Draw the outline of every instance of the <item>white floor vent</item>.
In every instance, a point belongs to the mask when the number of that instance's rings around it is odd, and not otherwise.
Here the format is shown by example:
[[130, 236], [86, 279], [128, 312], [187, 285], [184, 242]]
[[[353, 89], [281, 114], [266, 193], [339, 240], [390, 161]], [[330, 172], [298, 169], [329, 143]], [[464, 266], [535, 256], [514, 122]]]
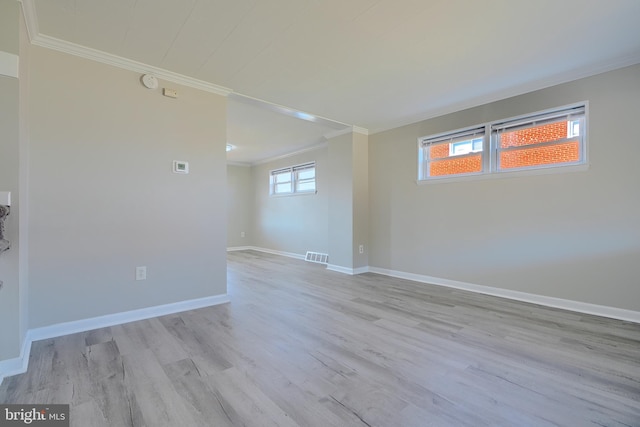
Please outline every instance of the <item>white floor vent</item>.
[[306, 261], [323, 264], [328, 264], [328, 254], [319, 253], [315, 252], [308, 251], [306, 252], [305, 261]]

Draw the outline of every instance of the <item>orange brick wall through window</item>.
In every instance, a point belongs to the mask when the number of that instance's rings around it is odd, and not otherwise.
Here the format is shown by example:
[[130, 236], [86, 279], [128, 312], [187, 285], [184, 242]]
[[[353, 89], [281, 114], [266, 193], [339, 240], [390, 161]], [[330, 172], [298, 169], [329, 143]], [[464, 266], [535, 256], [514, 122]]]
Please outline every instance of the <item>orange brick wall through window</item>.
[[[555, 145], [536, 147], [537, 144], [568, 138], [568, 126], [566, 121], [557, 122], [504, 133], [500, 135], [500, 148], [521, 147], [523, 148], [500, 153], [500, 169], [509, 169], [533, 166], [575, 162], [579, 161], [580, 155], [579, 141], [571, 141]], [[430, 176], [443, 176], [478, 172], [482, 172], [482, 157], [480, 153], [463, 156], [450, 156], [449, 144], [439, 144], [429, 148], [430, 166]]]
[[530, 166], [545, 165], [572, 162], [579, 160], [579, 141], [571, 141], [565, 143], [540, 147], [533, 147], [510, 151], [500, 153], [500, 165], [501, 169], [510, 169]]
[[503, 148], [527, 145], [557, 140], [567, 138], [568, 125], [566, 121], [564, 121], [508, 132], [502, 133], [500, 137], [500, 147]]
[[520, 149], [500, 153], [500, 169], [507, 169], [573, 162], [578, 161], [580, 157], [578, 140], [559, 144], [540, 147], [535, 147], [536, 144], [568, 138], [568, 126], [567, 121], [562, 121], [504, 133], [500, 137], [500, 148], [515, 147], [524, 147]]
[[430, 167], [430, 176], [436, 176], [451, 175], [463, 173], [482, 172], [482, 157], [480, 153], [474, 154], [476, 155], [462, 157], [456, 156], [436, 160], [431, 162]]

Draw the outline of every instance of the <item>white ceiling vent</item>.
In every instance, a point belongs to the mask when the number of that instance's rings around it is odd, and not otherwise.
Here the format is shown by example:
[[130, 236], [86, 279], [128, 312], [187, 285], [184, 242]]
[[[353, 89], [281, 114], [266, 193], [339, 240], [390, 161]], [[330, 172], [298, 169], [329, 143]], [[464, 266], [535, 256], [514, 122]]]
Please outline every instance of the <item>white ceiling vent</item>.
[[308, 251], [306, 252], [305, 261], [306, 261], [323, 264], [328, 264], [328, 254], [319, 253], [315, 252]]

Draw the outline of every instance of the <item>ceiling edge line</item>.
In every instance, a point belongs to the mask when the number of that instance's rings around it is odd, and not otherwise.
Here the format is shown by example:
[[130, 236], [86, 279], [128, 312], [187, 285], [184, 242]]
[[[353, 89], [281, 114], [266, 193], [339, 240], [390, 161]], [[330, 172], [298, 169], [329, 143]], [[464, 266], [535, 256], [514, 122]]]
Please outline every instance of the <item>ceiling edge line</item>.
[[307, 121], [324, 125], [335, 128], [338, 126], [341, 128], [346, 127], [350, 129], [352, 125], [332, 119], [310, 113], [280, 104], [247, 95], [234, 91], [230, 96], [238, 101], [251, 105], [254, 105], [292, 117]]
[[352, 126], [352, 129], [354, 133], [357, 133], [368, 136], [369, 135], [369, 131], [368, 129], [357, 126], [353, 125], [355, 126]]
[[276, 156], [257, 161], [250, 164], [252, 166], [256, 166], [287, 158], [300, 154], [307, 152], [329, 147], [326, 141], [319, 144], [314, 145], [294, 151], [289, 153]]
[[158, 78], [223, 96], [228, 96], [234, 90], [187, 76], [154, 66], [146, 64], [77, 44], [41, 34], [37, 34], [31, 41], [32, 44], [46, 48], [69, 54], [123, 69], [144, 74], [151, 74]]
[[352, 133], [353, 131], [353, 127], [349, 127], [341, 130], [338, 130], [324, 134], [323, 137], [328, 140], [345, 134]]
[[370, 134], [374, 134], [414, 124], [434, 118], [514, 97], [585, 78], [592, 77], [597, 75], [635, 65], [640, 63], [640, 53], [635, 53], [618, 58], [614, 61], [605, 61], [594, 64], [590, 67], [557, 74], [556, 75], [523, 85], [506, 89], [473, 99], [448, 105], [434, 110], [428, 113], [417, 115], [401, 120], [392, 122], [388, 125], [370, 130]]

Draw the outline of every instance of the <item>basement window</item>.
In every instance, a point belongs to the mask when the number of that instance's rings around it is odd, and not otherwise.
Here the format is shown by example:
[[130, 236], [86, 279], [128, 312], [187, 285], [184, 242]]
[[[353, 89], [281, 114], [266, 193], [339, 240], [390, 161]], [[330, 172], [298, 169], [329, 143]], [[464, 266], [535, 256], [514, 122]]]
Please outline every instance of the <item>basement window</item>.
[[586, 111], [587, 105], [583, 103], [492, 122], [472, 127], [430, 136], [419, 139], [419, 180], [423, 181], [471, 175], [487, 175], [508, 172], [582, 165], [586, 163]]
[[270, 195], [283, 195], [316, 193], [316, 179], [315, 162], [308, 163], [270, 171]]

